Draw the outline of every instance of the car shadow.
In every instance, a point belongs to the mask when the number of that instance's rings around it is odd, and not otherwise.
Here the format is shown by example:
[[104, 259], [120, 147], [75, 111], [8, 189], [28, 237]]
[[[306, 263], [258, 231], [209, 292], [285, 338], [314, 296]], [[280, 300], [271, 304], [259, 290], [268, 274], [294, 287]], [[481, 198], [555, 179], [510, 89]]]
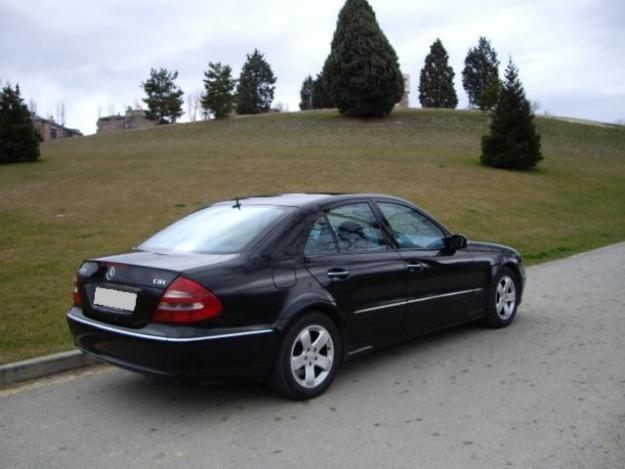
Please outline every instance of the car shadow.
[[533, 320], [527, 316], [519, 316], [510, 327], [496, 331], [483, 328], [473, 323], [464, 324], [439, 331], [390, 346], [353, 359], [345, 363], [336, 377], [336, 381], [326, 394], [312, 401], [290, 402], [274, 394], [263, 384], [252, 382], [242, 382], [215, 384], [190, 382], [161, 377], [140, 375], [129, 372], [120, 372], [115, 379], [104, 384], [108, 391], [102, 393], [117, 404], [130, 398], [134, 401], [139, 400], [142, 407], [164, 409], [169, 409], [169, 412], [182, 412], [204, 414], [207, 409], [223, 408], [228, 409], [230, 413], [247, 409], [252, 405], [279, 409], [286, 405], [307, 405], [312, 402], [331, 400], [333, 391], [337, 387], [349, 386], [355, 382], [366, 383], [374, 376], [379, 379], [379, 372], [396, 365], [398, 360], [409, 360], [410, 364], [418, 363], [426, 356], [431, 357], [439, 352], [464, 358], [470, 352], [470, 344], [481, 342], [498, 333], [513, 334], [526, 328]]

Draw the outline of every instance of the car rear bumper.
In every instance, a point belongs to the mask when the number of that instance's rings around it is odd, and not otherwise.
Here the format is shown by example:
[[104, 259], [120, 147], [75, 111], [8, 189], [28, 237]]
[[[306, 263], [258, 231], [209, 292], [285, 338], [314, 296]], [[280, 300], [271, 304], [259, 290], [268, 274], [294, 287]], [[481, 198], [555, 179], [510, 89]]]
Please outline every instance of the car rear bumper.
[[77, 347], [83, 351], [101, 360], [129, 370], [142, 373], [216, 380], [244, 378], [264, 378], [270, 373], [278, 346], [278, 334], [273, 328], [250, 327], [209, 331], [205, 329], [160, 325], [157, 331], [148, 328], [138, 329], [127, 328], [98, 321], [85, 316], [81, 309], [73, 307], [67, 314], [67, 320]]

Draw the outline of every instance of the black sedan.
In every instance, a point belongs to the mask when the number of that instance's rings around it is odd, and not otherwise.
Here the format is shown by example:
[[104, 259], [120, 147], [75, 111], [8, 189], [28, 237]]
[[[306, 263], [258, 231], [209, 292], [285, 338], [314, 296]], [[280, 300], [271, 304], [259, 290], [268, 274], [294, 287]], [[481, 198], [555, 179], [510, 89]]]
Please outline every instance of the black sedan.
[[343, 361], [408, 338], [460, 323], [478, 321], [489, 327], [504, 327], [513, 321], [524, 288], [525, 274], [520, 254], [510, 247], [473, 241], [452, 233], [424, 211], [404, 199], [374, 194], [286, 194], [220, 202], [191, 214], [164, 229], [128, 253], [84, 261], [75, 279], [74, 304], [66, 316], [78, 348], [102, 360], [138, 372], [214, 381], [244, 377], [268, 381], [280, 394], [297, 399], [312, 398], [325, 391]]

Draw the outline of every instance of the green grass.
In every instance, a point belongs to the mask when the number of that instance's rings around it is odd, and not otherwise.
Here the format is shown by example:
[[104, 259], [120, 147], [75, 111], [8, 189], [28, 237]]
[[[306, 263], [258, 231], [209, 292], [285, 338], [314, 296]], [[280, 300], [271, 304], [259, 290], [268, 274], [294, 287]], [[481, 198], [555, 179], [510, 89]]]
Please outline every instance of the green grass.
[[592, 126], [547, 119], [538, 119], [546, 159], [537, 171], [519, 172], [489, 169], [478, 164], [480, 136], [487, 131], [487, 118], [479, 112], [410, 110], [394, 113], [389, 119], [364, 121], [341, 118], [329, 111], [250, 117], [221, 122], [205, 122], [54, 142], [43, 146], [41, 162], [0, 167], [0, 363], [72, 348], [64, 317], [70, 304], [73, 274], [84, 258], [127, 250], [150, 234], [196, 208], [224, 198], [254, 194], [299, 191], [367, 191], [389, 193], [408, 198], [430, 211], [451, 229], [475, 239], [502, 242], [520, 249], [529, 263], [553, 259], [625, 239], [625, 132], [622, 128]]

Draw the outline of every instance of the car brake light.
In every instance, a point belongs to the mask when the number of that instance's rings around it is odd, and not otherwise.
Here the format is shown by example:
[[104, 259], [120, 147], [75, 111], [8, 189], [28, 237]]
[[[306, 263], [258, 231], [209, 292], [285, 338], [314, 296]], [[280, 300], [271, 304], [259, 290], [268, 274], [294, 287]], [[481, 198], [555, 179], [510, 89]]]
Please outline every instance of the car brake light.
[[183, 277], [178, 277], [166, 290], [160, 300], [152, 319], [157, 322], [178, 323], [188, 323], [195, 322], [212, 318], [221, 313], [223, 306], [220, 300], [211, 292], [198, 283]]
[[79, 278], [75, 277], [73, 283], [73, 302], [74, 306], [79, 307], [81, 307], [82, 302], [80, 293], [78, 285], [78, 279]]

